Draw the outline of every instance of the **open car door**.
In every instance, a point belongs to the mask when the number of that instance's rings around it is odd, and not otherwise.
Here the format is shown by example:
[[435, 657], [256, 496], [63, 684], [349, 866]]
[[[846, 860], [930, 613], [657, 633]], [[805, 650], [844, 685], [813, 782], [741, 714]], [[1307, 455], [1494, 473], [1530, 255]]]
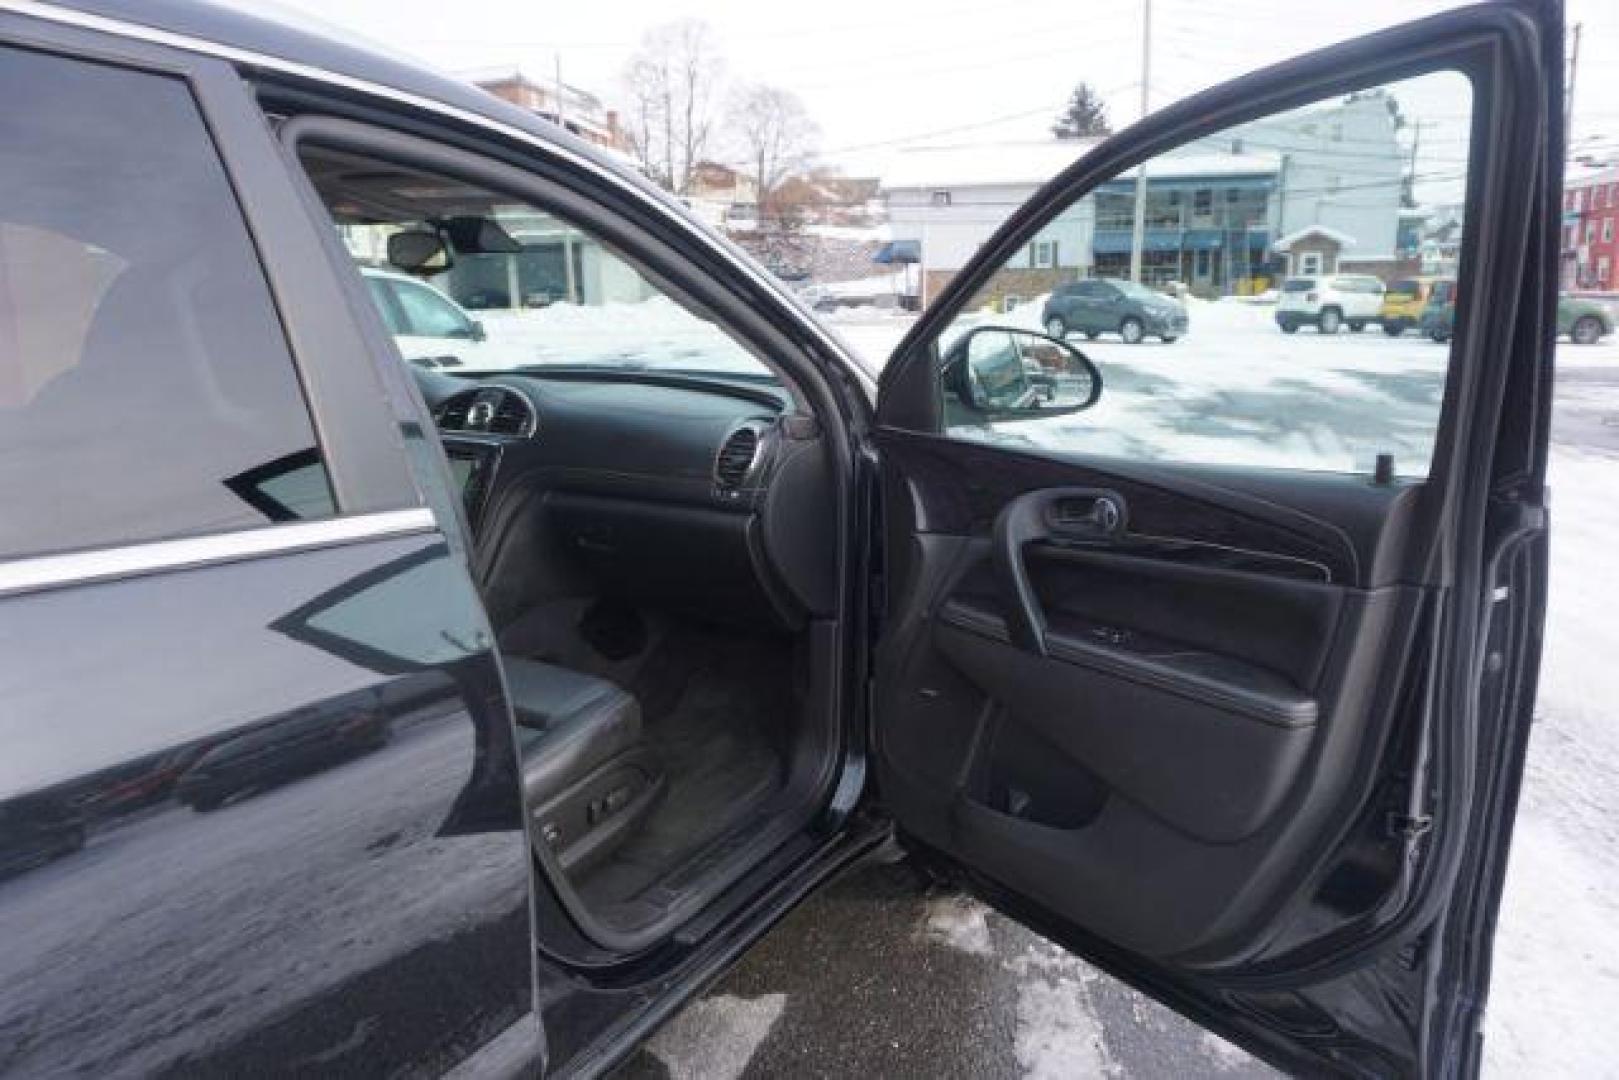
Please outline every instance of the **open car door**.
[[[939, 295], [884, 371], [879, 407], [885, 613], [876, 671], [874, 747], [881, 797], [910, 846], [956, 869], [997, 906], [1279, 1066], [1299, 1073], [1450, 1076], [1476, 1073], [1493, 930], [1535, 691], [1546, 580], [1545, 462], [1556, 295], [1562, 93], [1559, 3], [1492, 4], [1442, 14], [1282, 64], [1186, 100], [1096, 147], [1019, 209]], [[1379, 318], [1384, 283], [1421, 274], [1455, 280], [1454, 335], [1443, 343]], [[1065, 284], [1114, 278], [1113, 322], [1066, 322]]]

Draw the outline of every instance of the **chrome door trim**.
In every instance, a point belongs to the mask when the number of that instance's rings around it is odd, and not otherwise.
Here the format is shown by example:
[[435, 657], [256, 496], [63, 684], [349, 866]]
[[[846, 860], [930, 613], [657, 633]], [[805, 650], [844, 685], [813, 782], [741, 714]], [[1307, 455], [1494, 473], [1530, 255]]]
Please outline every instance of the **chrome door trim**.
[[431, 510], [423, 507], [341, 517], [320, 521], [281, 524], [216, 534], [125, 545], [78, 552], [28, 557], [0, 562], [0, 598], [51, 589], [351, 544], [365, 541], [437, 532], [437, 522]]

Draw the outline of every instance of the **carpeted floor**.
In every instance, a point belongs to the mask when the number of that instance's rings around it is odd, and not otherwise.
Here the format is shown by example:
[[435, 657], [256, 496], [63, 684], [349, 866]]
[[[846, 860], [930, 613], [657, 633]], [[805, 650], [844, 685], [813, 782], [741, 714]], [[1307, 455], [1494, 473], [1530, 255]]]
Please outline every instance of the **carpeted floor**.
[[[530, 613], [502, 632], [502, 649], [608, 678], [635, 695], [642, 708], [645, 742], [665, 770], [668, 788], [644, 827], [608, 860], [575, 884], [597, 915], [609, 919], [668, 878], [700, 850], [745, 817], [782, 786], [796, 707], [791, 638], [710, 628], [685, 619], [655, 618], [568, 602]], [[639, 918], [645, 914], [641, 904], [633, 904]]]

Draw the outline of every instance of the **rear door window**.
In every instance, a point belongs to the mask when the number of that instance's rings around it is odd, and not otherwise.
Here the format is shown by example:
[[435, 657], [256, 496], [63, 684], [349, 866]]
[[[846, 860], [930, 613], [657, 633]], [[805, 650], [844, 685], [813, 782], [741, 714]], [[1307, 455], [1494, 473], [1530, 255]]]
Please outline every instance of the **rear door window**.
[[282, 520], [331, 516], [335, 505], [287, 342], [233, 192], [189, 89], [178, 79], [8, 48], [0, 54], [0, 121], [0, 411], [0, 558], [237, 529]]

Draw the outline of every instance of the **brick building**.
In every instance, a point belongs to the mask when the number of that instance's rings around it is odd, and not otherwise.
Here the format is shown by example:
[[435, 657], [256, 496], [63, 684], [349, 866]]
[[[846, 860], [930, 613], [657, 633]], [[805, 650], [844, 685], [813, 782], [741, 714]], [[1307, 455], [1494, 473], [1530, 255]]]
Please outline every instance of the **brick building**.
[[1564, 289], [1611, 291], [1619, 288], [1619, 240], [1615, 237], [1619, 228], [1619, 169], [1610, 169], [1565, 181], [1561, 251], [1561, 283]]
[[599, 97], [584, 89], [541, 76], [532, 76], [519, 67], [463, 72], [463, 78], [493, 95], [554, 122], [560, 121], [570, 132], [598, 146], [616, 151], [627, 151], [628, 144], [616, 111], [607, 107]]

